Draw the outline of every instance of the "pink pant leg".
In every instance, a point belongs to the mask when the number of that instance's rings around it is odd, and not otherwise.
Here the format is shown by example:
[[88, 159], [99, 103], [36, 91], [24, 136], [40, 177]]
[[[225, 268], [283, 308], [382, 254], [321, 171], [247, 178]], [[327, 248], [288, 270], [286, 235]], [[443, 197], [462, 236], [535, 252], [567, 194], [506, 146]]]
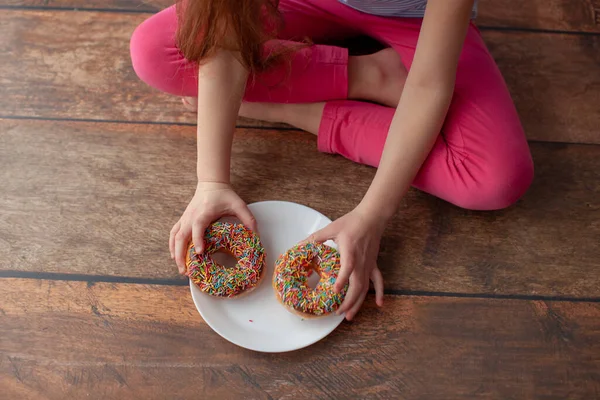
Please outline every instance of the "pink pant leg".
[[[506, 207], [517, 201], [529, 187], [533, 177], [533, 165], [527, 142], [516, 111], [502, 77], [494, 61], [488, 52], [476, 28], [471, 26], [459, 63], [454, 97], [440, 136], [413, 182], [415, 187], [464, 208], [482, 210], [498, 209]], [[327, 104], [319, 133], [319, 147], [321, 151], [340, 154], [354, 161], [374, 166], [378, 165], [395, 109], [365, 103], [346, 101], [335, 101]], [[366, 19], [369, 26], [378, 27], [370, 33], [377, 38], [388, 43], [397, 50], [408, 68], [412, 62], [420, 25], [418, 20], [375, 18]]]
[[[347, 98], [347, 72], [348, 52], [345, 48], [323, 45], [314, 45], [303, 48], [291, 55], [290, 59], [256, 76], [250, 77], [244, 100], [249, 101], [274, 102], [311, 102]], [[198, 65], [184, 58], [175, 44], [175, 34], [177, 26], [176, 8], [172, 6], [154, 15], [140, 25], [132, 35], [130, 48], [133, 67], [140, 79], [161, 91], [180, 96], [196, 96]], [[285, 22], [285, 27], [279, 36], [283, 38], [301, 40], [309, 36], [316, 40], [340, 38], [354, 33], [353, 28], [343, 26], [336, 22], [335, 17], [321, 11], [299, 0], [282, 0], [280, 6]], [[267, 53], [280, 46], [297, 45], [298, 43], [282, 40], [275, 40], [268, 43], [263, 50]]]

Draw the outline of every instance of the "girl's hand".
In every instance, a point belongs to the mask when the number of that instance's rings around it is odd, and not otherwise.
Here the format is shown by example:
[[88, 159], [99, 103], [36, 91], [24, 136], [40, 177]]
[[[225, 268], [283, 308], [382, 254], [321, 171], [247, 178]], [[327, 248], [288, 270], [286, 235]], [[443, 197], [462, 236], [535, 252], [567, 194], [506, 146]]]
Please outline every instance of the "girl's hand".
[[349, 280], [349, 288], [344, 301], [338, 310], [338, 314], [346, 312], [346, 319], [351, 320], [356, 314], [364, 301], [369, 288], [369, 279], [374, 285], [377, 305], [382, 307], [383, 301], [384, 285], [381, 273], [376, 264], [379, 250], [380, 241], [385, 225], [386, 220], [374, 215], [370, 215], [361, 211], [358, 208], [336, 220], [321, 230], [316, 232], [310, 236], [309, 241], [324, 242], [331, 239], [338, 245], [341, 258], [341, 268], [333, 290], [339, 293]]
[[189, 241], [191, 236], [197, 253], [202, 253], [204, 249], [204, 242], [203, 238], [206, 228], [214, 221], [225, 215], [235, 216], [247, 227], [257, 233], [257, 222], [245, 203], [234, 191], [229, 184], [212, 182], [199, 182], [195, 194], [180, 219], [174, 226], [170, 232], [169, 245], [171, 257], [175, 259], [180, 273], [185, 274], [185, 262]]

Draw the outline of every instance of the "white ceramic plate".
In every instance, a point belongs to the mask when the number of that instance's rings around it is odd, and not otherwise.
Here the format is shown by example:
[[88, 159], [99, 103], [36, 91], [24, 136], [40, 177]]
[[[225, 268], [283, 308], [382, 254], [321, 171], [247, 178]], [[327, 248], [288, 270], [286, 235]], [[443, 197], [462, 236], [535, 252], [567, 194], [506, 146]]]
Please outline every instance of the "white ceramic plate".
[[[240, 298], [226, 299], [212, 297], [202, 292], [190, 281], [192, 298], [201, 316], [212, 329], [221, 336], [234, 344], [251, 350], [263, 352], [283, 352], [295, 350], [309, 346], [327, 336], [343, 321], [344, 317], [335, 315], [309, 319], [304, 319], [286, 310], [277, 300], [271, 284], [276, 260], [278, 256], [314, 232], [329, 224], [331, 220], [315, 210], [299, 204], [279, 201], [267, 201], [250, 204], [249, 208], [257, 219], [262, 243], [267, 253], [267, 272], [258, 288]], [[217, 252], [214, 259], [228, 264], [225, 260], [217, 258], [221, 255]], [[318, 276], [314, 273], [311, 279], [318, 280]], [[333, 242], [326, 243], [335, 247]]]

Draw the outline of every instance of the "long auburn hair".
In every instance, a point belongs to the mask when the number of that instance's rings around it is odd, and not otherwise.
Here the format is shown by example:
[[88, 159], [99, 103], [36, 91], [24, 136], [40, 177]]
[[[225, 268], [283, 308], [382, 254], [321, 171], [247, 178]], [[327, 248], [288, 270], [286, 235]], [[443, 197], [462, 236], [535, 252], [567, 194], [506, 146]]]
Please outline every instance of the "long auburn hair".
[[278, 8], [279, 0], [177, 0], [178, 26], [176, 36], [178, 46], [185, 58], [201, 63], [215, 54], [219, 48], [238, 52], [240, 62], [248, 71], [255, 72], [265, 69], [282, 54], [274, 52], [266, 56], [261, 51], [263, 43], [274, 38], [281, 23], [281, 18]]

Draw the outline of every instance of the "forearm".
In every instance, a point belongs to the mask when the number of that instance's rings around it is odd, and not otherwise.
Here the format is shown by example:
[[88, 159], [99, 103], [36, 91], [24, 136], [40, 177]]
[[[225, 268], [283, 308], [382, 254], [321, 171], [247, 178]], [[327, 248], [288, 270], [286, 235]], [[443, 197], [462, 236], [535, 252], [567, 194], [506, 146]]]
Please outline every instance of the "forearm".
[[408, 81], [404, 88], [403, 94], [391, 124], [377, 173], [361, 204], [371, 212], [384, 218], [389, 218], [395, 213], [399, 204], [429, 153], [439, 133], [448, 110], [452, 95], [453, 81], [438, 86], [428, 85], [424, 86], [412, 85]]
[[221, 51], [212, 59], [201, 66], [198, 81], [197, 156], [197, 175], [199, 181], [220, 182], [229, 183], [231, 150], [236, 121], [246, 84], [248, 73], [231, 52]]

